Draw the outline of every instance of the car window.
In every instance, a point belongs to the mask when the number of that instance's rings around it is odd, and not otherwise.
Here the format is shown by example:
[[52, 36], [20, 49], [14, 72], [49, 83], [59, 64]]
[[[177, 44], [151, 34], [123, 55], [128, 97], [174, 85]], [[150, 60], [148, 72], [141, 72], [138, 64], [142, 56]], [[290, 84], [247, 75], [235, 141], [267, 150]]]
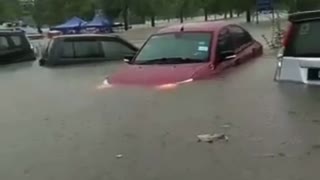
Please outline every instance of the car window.
[[123, 56], [135, 54], [135, 51], [131, 49], [131, 48], [124, 44], [120, 42], [114, 41], [102, 41], [102, 48], [104, 53], [106, 57], [116, 60], [120, 58], [121, 59], [125, 57]]
[[252, 38], [250, 34], [248, 32], [241, 28], [237, 26], [231, 26], [229, 27], [230, 33], [231, 33], [234, 40], [235, 45], [236, 49], [242, 47], [242, 46], [251, 42], [252, 42]]
[[75, 57], [74, 53], [74, 49], [73, 42], [63, 42], [62, 45], [61, 49], [62, 49], [61, 57], [64, 58], [73, 58]]
[[4, 36], [0, 36], [0, 50], [9, 49], [9, 44], [8, 39]]
[[101, 47], [101, 43], [99, 41], [93, 40], [65, 40], [62, 44], [62, 53], [61, 57], [66, 58], [101, 58], [105, 57]]
[[217, 52], [219, 53], [227, 51], [234, 51], [234, 46], [231, 36], [230, 32], [226, 29], [222, 30], [219, 34], [218, 39], [218, 45]]
[[10, 38], [12, 41], [15, 47], [16, 46], [22, 46], [22, 38], [19, 36], [10, 36]]
[[103, 58], [104, 56], [104, 54], [101, 48], [100, 42], [98, 41], [80, 41], [78, 42], [74, 42], [74, 46], [75, 56], [77, 58]]
[[[160, 35], [156, 35], [150, 38], [144, 46], [138, 55], [136, 59], [136, 63], [142, 62], [151, 61], [155, 59], [172, 58], [173, 57], [177, 58], [192, 59], [196, 59], [200, 62], [204, 62], [209, 61], [210, 51], [211, 45], [212, 33], [196, 33], [180, 32], [178, 33], [172, 33]], [[189, 63], [186, 60], [185, 63]]]
[[290, 35], [287, 47], [285, 48], [284, 55], [286, 56], [290, 56], [311, 57], [320, 57], [319, 35], [320, 29], [320, 21], [313, 21], [311, 22], [306, 22], [298, 23], [294, 25]]

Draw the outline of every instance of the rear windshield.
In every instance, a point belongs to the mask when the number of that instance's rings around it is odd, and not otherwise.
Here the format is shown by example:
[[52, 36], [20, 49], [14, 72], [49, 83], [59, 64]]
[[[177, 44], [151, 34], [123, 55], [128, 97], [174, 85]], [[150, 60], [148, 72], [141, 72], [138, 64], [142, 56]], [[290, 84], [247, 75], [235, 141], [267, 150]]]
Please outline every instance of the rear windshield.
[[320, 57], [320, 38], [319, 34], [320, 30], [320, 21], [312, 21], [308, 22], [304, 22], [298, 23], [293, 25], [292, 33], [289, 38], [290, 38], [288, 45], [284, 53], [285, 56], [304, 57]]

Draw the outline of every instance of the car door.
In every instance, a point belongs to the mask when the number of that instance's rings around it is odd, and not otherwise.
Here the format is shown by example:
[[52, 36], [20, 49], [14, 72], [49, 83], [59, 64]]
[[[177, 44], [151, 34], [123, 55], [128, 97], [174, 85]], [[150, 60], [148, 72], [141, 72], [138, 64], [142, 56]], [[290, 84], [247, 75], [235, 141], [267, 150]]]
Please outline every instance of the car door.
[[232, 25], [228, 27], [228, 28], [230, 32], [234, 43], [235, 51], [237, 58], [236, 64], [244, 62], [252, 58], [253, 56], [253, 51], [252, 46], [254, 42], [253, 39], [249, 33], [245, 30], [239, 26], [235, 25]]
[[216, 57], [214, 65], [216, 68], [215, 67], [215, 72], [219, 72], [233, 65], [235, 61], [235, 59], [223, 59], [225, 58], [221, 56], [225, 52], [234, 52], [235, 50], [233, 40], [230, 32], [228, 28], [223, 28], [219, 33], [217, 42]]

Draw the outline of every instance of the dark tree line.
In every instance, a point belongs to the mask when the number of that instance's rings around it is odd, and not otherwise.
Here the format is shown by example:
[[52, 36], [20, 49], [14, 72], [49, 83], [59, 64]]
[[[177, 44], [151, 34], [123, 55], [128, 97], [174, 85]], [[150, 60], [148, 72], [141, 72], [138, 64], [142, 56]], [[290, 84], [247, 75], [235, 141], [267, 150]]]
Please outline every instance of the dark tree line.
[[[129, 22], [138, 19], [142, 21], [149, 20], [154, 27], [156, 19], [162, 19], [179, 18], [182, 23], [186, 17], [190, 17], [198, 15], [204, 15], [204, 20], [208, 20], [209, 15], [214, 14], [221, 14], [226, 17], [232, 17], [238, 14], [246, 13], [247, 20], [250, 21], [251, 13], [255, 10], [256, 4], [256, 0], [34, 0], [33, 6], [25, 6], [21, 7], [18, 0], [0, 0], [0, 20], [9, 20], [18, 18], [26, 12], [29, 12], [34, 18], [38, 24], [57, 24], [73, 16], [79, 16], [87, 20], [88, 20], [93, 16], [96, 9], [102, 9], [106, 15], [117, 19], [121, 19], [125, 24], [126, 28], [128, 28]], [[275, 7], [285, 9], [291, 12], [297, 11], [308, 10], [319, 8], [320, 0], [273, 0], [275, 4]]]

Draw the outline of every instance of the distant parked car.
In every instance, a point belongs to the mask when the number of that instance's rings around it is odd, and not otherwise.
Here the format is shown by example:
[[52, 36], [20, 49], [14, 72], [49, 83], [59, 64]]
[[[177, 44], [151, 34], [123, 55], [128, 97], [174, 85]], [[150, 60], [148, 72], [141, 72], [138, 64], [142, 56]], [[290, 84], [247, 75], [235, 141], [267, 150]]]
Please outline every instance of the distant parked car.
[[276, 70], [275, 80], [280, 81], [290, 81], [308, 84], [320, 85], [320, 38], [319, 34], [320, 30], [320, 10], [314, 11], [302, 12], [289, 15], [289, 20], [290, 24], [285, 36], [283, 51], [279, 54], [278, 59], [277, 72]]
[[108, 35], [92, 34], [80, 34], [78, 35], [63, 35], [55, 37], [51, 39], [43, 53], [42, 57], [40, 61], [40, 65], [60, 65], [64, 64], [87, 63], [93, 62], [106, 61], [123, 60], [124, 57], [130, 55], [134, 55], [139, 49], [127, 41], [117, 36]]
[[167, 87], [172, 87], [178, 84], [203, 79], [211, 78], [230, 67], [258, 57], [262, 55], [263, 49], [262, 45], [253, 38], [245, 29], [238, 25], [220, 21], [214, 22], [194, 23], [177, 25], [165, 28], [150, 37], [139, 52], [135, 57], [128, 57], [127, 61], [129, 65], [115, 73], [107, 77], [104, 82], [105, 86], [114, 85], [141, 85]]
[[36, 60], [36, 58], [35, 54], [31, 45], [27, 39], [24, 32], [20, 31], [0, 31], [0, 64], [5, 64], [19, 62]]

